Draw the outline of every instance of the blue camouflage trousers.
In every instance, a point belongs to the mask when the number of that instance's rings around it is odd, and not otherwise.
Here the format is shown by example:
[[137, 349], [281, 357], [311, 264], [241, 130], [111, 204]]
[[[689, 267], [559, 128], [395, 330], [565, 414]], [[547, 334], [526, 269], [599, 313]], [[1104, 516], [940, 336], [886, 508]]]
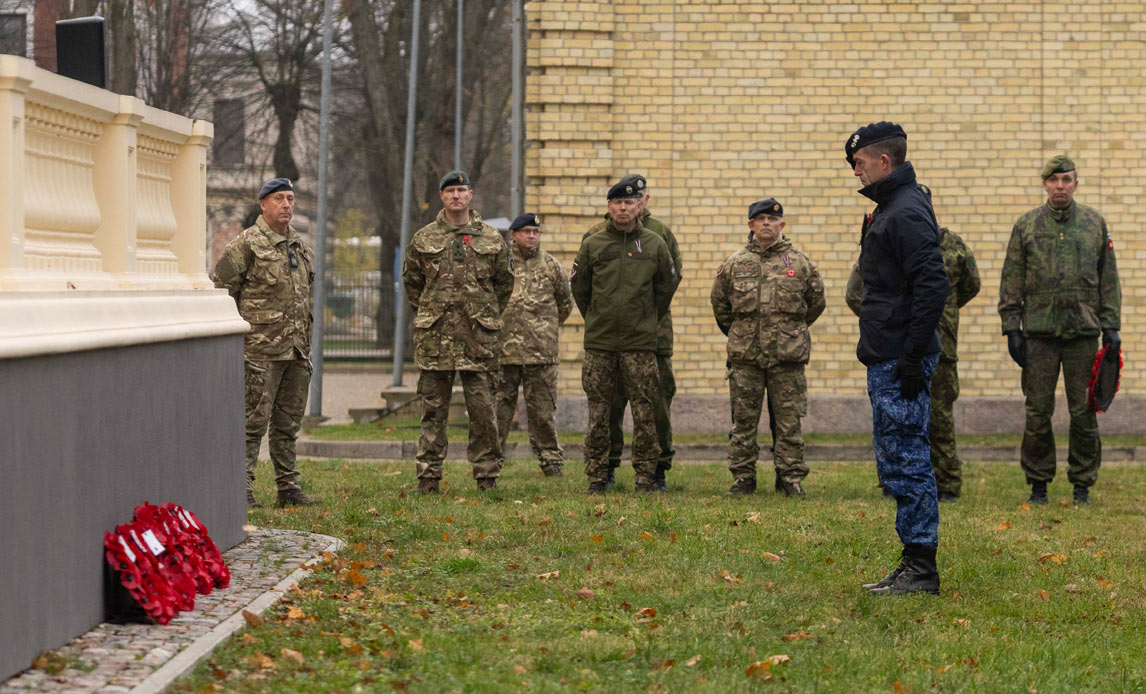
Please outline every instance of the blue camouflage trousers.
[[873, 441], [878, 473], [886, 489], [897, 501], [896, 530], [903, 544], [937, 548], [939, 515], [936, 484], [930, 461], [929, 426], [930, 416], [930, 382], [938, 362], [938, 353], [924, 357], [923, 364], [926, 386], [914, 400], [906, 400], [901, 393], [899, 379], [892, 380], [895, 359], [868, 366], [867, 385], [873, 413]]

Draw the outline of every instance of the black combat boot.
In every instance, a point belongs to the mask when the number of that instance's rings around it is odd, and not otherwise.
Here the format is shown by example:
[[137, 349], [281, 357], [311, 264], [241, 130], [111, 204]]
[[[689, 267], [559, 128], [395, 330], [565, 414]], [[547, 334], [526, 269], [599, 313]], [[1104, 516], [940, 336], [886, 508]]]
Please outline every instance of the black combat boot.
[[476, 478], [477, 491], [485, 491], [497, 489], [497, 478]]
[[939, 492], [938, 497], [938, 501], [941, 503], [954, 503], [958, 501], [959, 497], [958, 495], [950, 492]]
[[320, 500], [307, 497], [301, 490], [291, 490], [287, 491], [279, 491], [277, 495], [277, 500], [276, 505], [280, 508], [292, 506], [307, 506], [321, 504]]
[[603, 495], [606, 491], [608, 484], [606, 481], [591, 481], [586, 492], [587, 495]]
[[883, 588], [891, 585], [900, 574], [904, 571], [907, 562], [905, 553], [901, 553], [900, 562], [895, 568], [879, 581], [875, 583], [871, 583], [863, 584], [862, 587], [869, 590], [876, 588]]
[[666, 468], [659, 464], [658, 464], [653, 476], [653, 483], [656, 487], [658, 491], [667, 492], [668, 488], [666, 478]]
[[257, 501], [255, 497], [252, 490], [248, 489], [246, 493], [246, 499], [248, 508], [254, 509], [263, 508], [263, 505]]
[[607, 477], [604, 483], [606, 489], [611, 489], [615, 487], [615, 472], [617, 468], [611, 465], [608, 468]]
[[752, 495], [756, 490], [756, 479], [753, 477], [743, 477], [736, 479], [731, 487], [726, 493], [727, 496], [740, 495]]
[[542, 474], [546, 477], [559, 477], [563, 476], [563, 468], [561, 464], [551, 464], [542, 467]]
[[783, 492], [786, 497], [797, 496], [803, 496], [805, 493], [799, 481], [791, 482], [781, 480], [780, 492]]
[[1076, 505], [1086, 505], [1090, 503], [1088, 487], [1075, 484], [1073, 491], [1073, 500]]
[[1047, 487], [1047, 483], [1042, 481], [1031, 482], [1031, 493], [1027, 503], [1034, 504], [1040, 504], [1044, 505], [1048, 503]]
[[435, 494], [439, 493], [439, 482], [437, 479], [425, 478], [420, 478], [415, 493], [423, 495], [428, 494]]
[[921, 592], [939, 596], [940, 590], [940, 580], [936, 564], [936, 549], [910, 545], [904, 548], [904, 564], [903, 569], [890, 585], [871, 589], [871, 593], [877, 595], [900, 595]]
[[780, 492], [783, 490], [782, 485], [782, 481], [779, 469], [775, 469], [775, 478], [774, 489], [776, 492]]

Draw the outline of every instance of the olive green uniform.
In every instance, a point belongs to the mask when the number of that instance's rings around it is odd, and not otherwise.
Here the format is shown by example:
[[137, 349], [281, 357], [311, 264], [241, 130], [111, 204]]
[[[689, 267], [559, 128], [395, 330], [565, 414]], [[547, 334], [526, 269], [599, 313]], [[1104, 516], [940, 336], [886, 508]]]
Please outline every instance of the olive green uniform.
[[526, 258], [519, 247], [513, 246], [515, 280], [513, 292], [502, 317], [503, 325], [501, 336], [501, 365], [497, 415], [501, 446], [503, 450], [517, 405], [519, 387], [524, 393], [530, 442], [533, 453], [544, 470], [559, 471], [563, 463], [563, 452], [557, 440], [556, 411], [559, 348], [558, 329], [572, 311], [572, 300], [568, 276], [555, 258], [539, 248]]
[[1121, 295], [1113, 242], [1103, 217], [1094, 209], [1073, 201], [1064, 209], [1053, 209], [1046, 203], [1022, 215], [1013, 227], [1002, 270], [998, 308], [1004, 333], [1021, 329], [1026, 339], [1026, 366], [1022, 372], [1022, 386], [1026, 401], [1026, 422], [1020, 460], [1028, 483], [1051, 481], [1055, 475], [1056, 455], [1051, 422], [1060, 367], [1063, 375], [1070, 416], [1068, 480], [1076, 486], [1088, 487], [1094, 485], [1101, 462], [1101, 445], [1095, 412], [1087, 404], [1087, 385], [1101, 330], [1120, 330]]
[[434, 222], [417, 231], [408, 245], [402, 278], [413, 312], [415, 363], [420, 372], [417, 389], [421, 404], [421, 434], [416, 455], [418, 478], [439, 481], [447, 448], [447, 420], [455, 374], [460, 374], [470, 423], [467, 456], [476, 479], [498, 478], [503, 459], [497, 427], [494, 394], [502, 325], [501, 313], [508, 303], [514, 283], [509, 250], [498, 230], [483, 223], [479, 214], [471, 210], [467, 225], [453, 226], [442, 210]]
[[235, 298], [240, 315], [252, 326], [244, 341], [247, 491], [252, 492], [261, 441], [270, 424], [269, 445], [278, 493], [300, 491], [295, 451], [297, 436], [304, 413], [312, 369], [309, 357], [312, 327], [313, 253], [289, 225], [285, 236], [275, 232], [260, 214], [254, 226], [243, 231], [227, 245], [213, 272], [214, 286], [226, 289]]
[[755, 481], [759, 449], [757, 433], [765, 395], [771, 405], [776, 433], [774, 463], [779, 479], [789, 483], [798, 483], [808, 474], [800, 423], [807, 410], [807, 390], [804, 369], [812, 351], [809, 327], [825, 310], [824, 284], [815, 265], [783, 236], [767, 248], [754, 240], [723, 262], [717, 272], [710, 298], [717, 324], [728, 336], [727, 351], [731, 365], [730, 396], [733, 424], [728, 453], [729, 469], [735, 479]]
[[[675, 375], [672, 366], [674, 336], [671, 309], [661, 318], [657, 328], [657, 340], [656, 359], [658, 374], [658, 388], [654, 402], [654, 415], [661, 452], [657, 464], [664, 470], [670, 469], [675, 452], [672, 440], [671, 407], [676, 391]], [[629, 399], [622, 385], [618, 383], [610, 413], [609, 426], [610, 443], [609, 466], [614, 469], [619, 467], [624, 446], [623, 422], [625, 409]], [[670, 228], [646, 209], [641, 213], [640, 222], [642, 226], [661, 237], [667, 244], [677, 276], [681, 277], [683, 266], [679, 245]], [[606, 213], [605, 220], [593, 226], [583, 235], [583, 240], [604, 229], [609, 218]]]
[[618, 231], [609, 220], [603, 230], [584, 238], [571, 272], [572, 294], [585, 320], [582, 380], [588, 401], [589, 417], [584, 449], [586, 473], [591, 482], [604, 482], [608, 477], [609, 421], [617, 383], [622, 384], [629, 398], [634, 420], [633, 457], [637, 485], [650, 485], [656, 472], [660, 449], [653, 412], [658, 390], [657, 351], [659, 322], [667, 310], [680, 279], [667, 246], [658, 235], [639, 225], [631, 232]]
[[[959, 394], [957, 363], [959, 310], [980, 292], [981, 284], [977, 264], [970, 249], [959, 235], [945, 228], [940, 228], [940, 248], [950, 288], [938, 327], [941, 346], [939, 362], [931, 381], [930, 448], [931, 463], [939, 494], [961, 496], [961, 463], [957, 451], [953, 413], [953, 406]], [[863, 291], [863, 285], [857, 266], [853, 266], [846, 290], [846, 303], [858, 317]]]

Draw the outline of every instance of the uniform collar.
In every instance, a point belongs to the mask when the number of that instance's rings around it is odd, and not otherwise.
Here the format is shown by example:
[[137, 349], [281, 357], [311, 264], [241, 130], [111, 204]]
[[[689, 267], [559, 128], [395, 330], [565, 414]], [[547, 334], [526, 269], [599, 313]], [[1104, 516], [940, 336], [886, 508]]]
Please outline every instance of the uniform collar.
[[860, 189], [859, 193], [879, 204], [889, 201], [897, 190], [905, 185], [914, 184], [917, 179], [911, 162], [905, 162], [884, 178]]
[[469, 227], [478, 226], [482, 223], [482, 219], [479, 213], [473, 209], [469, 210], [469, 221], [465, 224], [461, 226], [455, 226], [449, 221], [443, 208], [437, 215], [435, 220], [438, 225], [448, 230], [457, 230]]
[[284, 241], [289, 242], [293, 242], [297, 240], [297, 234], [292, 225], [288, 224], [286, 235], [282, 235], [271, 228], [261, 214], [256, 221], [256, 225], [270, 241], [272, 245], [276, 246]]
[[606, 230], [610, 233], [617, 236], [626, 237], [633, 235], [638, 235], [645, 229], [638, 217], [637, 224], [631, 232], [623, 232], [617, 229], [613, 224], [612, 220], [610, 218], [607, 222]]
[[1049, 205], [1049, 202], [1045, 203], [1048, 215], [1057, 222], [1064, 223], [1070, 221], [1074, 216], [1076, 209], [1076, 203], [1073, 199], [1067, 207], [1059, 209], [1054, 208]]
[[535, 258], [539, 256], [541, 252], [541, 246], [539, 245], [530, 256], [525, 256], [518, 246], [511, 240], [509, 244], [515, 259], [519, 259], [523, 261]]
[[767, 247], [762, 247], [754, 240], [749, 243], [746, 248], [750, 251], [762, 256], [773, 253], [787, 251], [791, 249], [791, 244], [785, 235], [782, 234], [774, 243]]

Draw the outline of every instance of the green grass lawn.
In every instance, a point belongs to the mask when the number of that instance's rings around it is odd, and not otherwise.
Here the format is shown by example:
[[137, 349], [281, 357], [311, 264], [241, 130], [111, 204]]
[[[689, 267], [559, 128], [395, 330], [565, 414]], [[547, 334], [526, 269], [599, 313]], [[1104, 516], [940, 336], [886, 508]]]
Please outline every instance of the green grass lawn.
[[[1146, 467], [1113, 465], [1104, 468], [1090, 507], [1069, 506], [1070, 487], [1061, 477], [1050, 486], [1051, 505], [1031, 508], [1023, 504], [1028, 491], [1016, 464], [966, 465], [963, 500], [940, 508], [942, 596], [876, 597], [858, 585], [881, 577], [898, 559], [894, 503], [879, 497], [872, 465], [813, 462], [805, 499], [788, 499], [767, 490], [747, 498], [722, 496], [732, 480], [723, 465], [678, 465], [669, 473], [670, 493], [647, 496], [632, 493], [632, 468], [623, 467], [615, 494], [588, 498], [580, 461], [567, 465], [565, 478], [542, 478], [534, 463], [510, 463], [497, 491], [477, 494], [466, 465], [447, 464], [445, 493], [425, 498], [409, 494], [416, 482], [412, 463], [372, 464], [333, 461], [302, 463], [305, 490], [326, 500], [320, 508], [253, 511], [249, 522], [260, 526], [304, 529], [342, 537], [349, 545], [265, 616], [265, 623], [235, 636], [171, 692], [537, 692], [590, 691], [605, 692], [1146, 692], [1146, 609], [1142, 499], [1146, 493]], [[258, 497], [274, 498], [269, 464], [260, 465]], [[764, 467], [759, 478], [769, 490], [772, 472]]]
[[[414, 418], [404, 418], [372, 423], [361, 423], [315, 427], [304, 431], [303, 436], [320, 440], [358, 440], [365, 441], [388, 440], [417, 440], [420, 432], [418, 420]], [[1021, 443], [1022, 432], [1011, 434], [978, 434], [958, 435], [957, 444], [969, 446], [976, 445], [1017, 446]], [[839, 434], [809, 433], [804, 436], [806, 443], [850, 444], [865, 445], [871, 443], [871, 434]], [[726, 444], [728, 440], [726, 431], [707, 433], [674, 433], [674, 444], [705, 443]], [[1124, 446], [1146, 446], [1146, 435], [1103, 435], [1102, 440], [1107, 447]], [[469, 435], [465, 420], [452, 423], [448, 431], [449, 440], [463, 441]], [[560, 443], [584, 443], [584, 432], [559, 432]], [[528, 442], [528, 433], [523, 431], [510, 431], [507, 439], [511, 442]], [[772, 439], [765, 427], [758, 437], [760, 442], [767, 443]], [[1055, 436], [1060, 445], [1068, 444], [1068, 433]]]

